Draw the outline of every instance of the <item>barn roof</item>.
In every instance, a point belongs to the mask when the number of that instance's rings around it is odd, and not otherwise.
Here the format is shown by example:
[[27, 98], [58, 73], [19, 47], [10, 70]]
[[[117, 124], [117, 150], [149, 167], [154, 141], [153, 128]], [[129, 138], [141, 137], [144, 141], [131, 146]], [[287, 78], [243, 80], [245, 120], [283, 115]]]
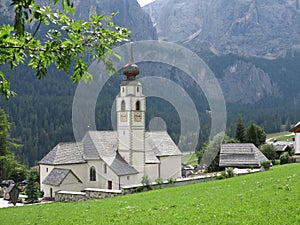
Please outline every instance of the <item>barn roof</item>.
[[253, 166], [254, 167], [260, 167], [262, 162], [267, 161], [269, 160], [257, 149], [257, 148], [254, 144], [250, 143], [233, 143], [229, 144], [222, 144], [221, 146], [220, 157], [219, 166], [222, 167], [229, 167], [248, 168]]

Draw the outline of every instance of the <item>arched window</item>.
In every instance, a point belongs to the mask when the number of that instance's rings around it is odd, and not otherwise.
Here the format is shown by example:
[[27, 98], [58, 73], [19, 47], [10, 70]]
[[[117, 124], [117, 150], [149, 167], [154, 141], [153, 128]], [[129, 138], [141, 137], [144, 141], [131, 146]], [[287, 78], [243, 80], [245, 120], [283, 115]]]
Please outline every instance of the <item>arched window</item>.
[[92, 166], [90, 169], [90, 181], [96, 181], [96, 172], [95, 167]]
[[121, 105], [121, 110], [124, 111], [126, 107], [125, 102], [126, 101], [122, 100]]
[[137, 101], [136, 104], [136, 110], [140, 110], [140, 101]]
[[137, 87], [137, 92], [139, 92], [139, 87]]

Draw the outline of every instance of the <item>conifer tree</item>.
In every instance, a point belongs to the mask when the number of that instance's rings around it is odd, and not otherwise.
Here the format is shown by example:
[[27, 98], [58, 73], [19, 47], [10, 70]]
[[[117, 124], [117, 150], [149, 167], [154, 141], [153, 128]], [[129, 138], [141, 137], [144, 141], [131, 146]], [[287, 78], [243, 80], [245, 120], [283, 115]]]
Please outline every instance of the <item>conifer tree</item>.
[[31, 169], [29, 172], [28, 177], [27, 179], [28, 183], [25, 190], [25, 194], [26, 194], [28, 198], [27, 197], [27, 202], [29, 203], [33, 203], [37, 202], [40, 195], [39, 186], [39, 176], [36, 170]]
[[235, 136], [234, 135], [235, 139], [236, 139], [241, 143], [245, 143], [246, 138], [245, 137], [245, 129], [243, 121], [241, 116], [239, 115], [237, 119], [236, 125]]
[[0, 108], [0, 176], [1, 180], [6, 179], [12, 179], [16, 182], [20, 181], [26, 177], [23, 177], [26, 172], [26, 168], [15, 160], [13, 152], [12, 153], [10, 149], [13, 147], [18, 147], [19, 145], [13, 142], [13, 141], [10, 137], [10, 128], [11, 124], [8, 121], [8, 117], [6, 113]]
[[255, 124], [252, 124], [247, 128], [246, 133], [246, 142], [252, 143], [258, 147], [261, 145], [265, 143], [266, 138], [266, 134], [264, 130], [259, 126]]

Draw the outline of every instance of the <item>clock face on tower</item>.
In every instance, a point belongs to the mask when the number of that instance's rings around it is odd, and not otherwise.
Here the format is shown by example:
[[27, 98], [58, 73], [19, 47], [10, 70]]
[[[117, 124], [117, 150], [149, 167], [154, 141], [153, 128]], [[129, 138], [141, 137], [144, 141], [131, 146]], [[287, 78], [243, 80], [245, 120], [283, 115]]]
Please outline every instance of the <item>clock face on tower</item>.
[[142, 120], [142, 112], [134, 112], [134, 122], [141, 122]]
[[121, 112], [120, 115], [120, 122], [127, 122], [127, 112]]

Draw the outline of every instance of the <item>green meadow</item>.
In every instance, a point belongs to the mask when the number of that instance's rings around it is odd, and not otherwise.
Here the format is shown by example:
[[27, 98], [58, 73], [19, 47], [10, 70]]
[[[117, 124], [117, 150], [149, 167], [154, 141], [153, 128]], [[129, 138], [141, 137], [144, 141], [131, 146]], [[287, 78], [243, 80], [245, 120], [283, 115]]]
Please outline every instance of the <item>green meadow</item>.
[[49, 225], [58, 224], [175, 224], [300, 224], [300, 164], [289, 164], [272, 167], [269, 171], [235, 177], [227, 179], [213, 181], [191, 185], [156, 190], [108, 199], [73, 203], [61, 203], [41, 204], [7, 208], [0, 209], [1, 224], [45, 224]]

